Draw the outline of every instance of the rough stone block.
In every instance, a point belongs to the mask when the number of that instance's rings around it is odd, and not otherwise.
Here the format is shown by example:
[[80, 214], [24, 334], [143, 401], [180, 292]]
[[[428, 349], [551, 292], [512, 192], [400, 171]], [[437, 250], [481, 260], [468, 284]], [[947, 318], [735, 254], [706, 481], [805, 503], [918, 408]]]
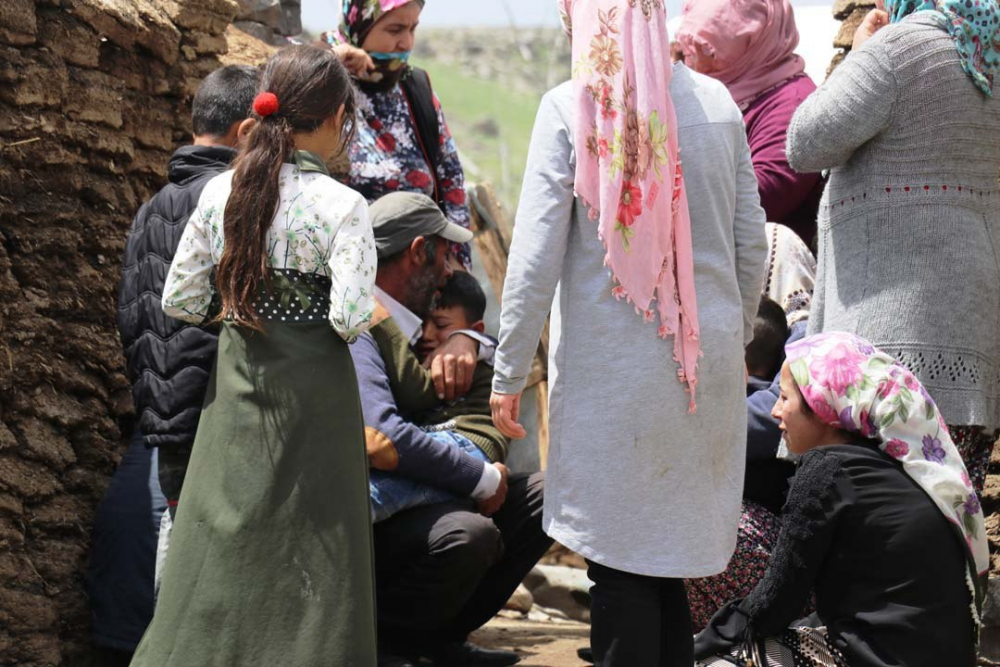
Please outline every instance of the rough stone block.
[[853, 11], [842, 23], [840, 30], [834, 40], [834, 47], [839, 48], [850, 49], [853, 43], [854, 35], [870, 8], [858, 8]]
[[17, 497], [27, 500], [39, 500], [50, 496], [60, 490], [61, 486], [55, 475], [40, 464], [28, 462], [14, 455], [0, 456], [0, 489], [7, 491]]
[[59, 431], [49, 424], [36, 419], [30, 419], [21, 425], [21, 432], [26, 448], [22, 456], [40, 461], [55, 470], [62, 470], [76, 462], [76, 456], [69, 442]]
[[35, 43], [37, 26], [35, 3], [31, 0], [3, 0], [0, 4], [0, 41], [18, 45], [25, 45]]
[[220, 58], [221, 63], [225, 65], [234, 64], [249, 64], [256, 65], [264, 63], [270, 55], [274, 53], [275, 48], [271, 45], [253, 37], [233, 26], [229, 26], [225, 34], [228, 47], [226, 55]]
[[96, 125], [72, 122], [67, 124], [67, 141], [90, 150], [110, 155], [130, 158], [136, 153], [133, 140], [119, 131], [112, 130]]
[[23, 503], [12, 495], [5, 493], [0, 493], [0, 514], [6, 515], [12, 517], [20, 517], [23, 513]]
[[835, 0], [833, 7], [833, 14], [836, 19], [842, 20], [859, 8], [864, 8], [866, 12], [875, 6], [875, 0]]
[[147, 0], [131, 0], [131, 2], [112, 2], [108, 0], [67, 0], [68, 10], [95, 29], [99, 34], [126, 49], [131, 49], [137, 44], [146, 48], [155, 56], [168, 64], [173, 64], [178, 59], [181, 33], [159, 5]]
[[141, 105], [139, 99], [132, 99], [126, 114], [126, 133], [135, 138], [137, 144], [143, 147], [171, 151], [175, 148], [172, 137], [175, 112], [171, 106], [162, 105]]
[[288, 2], [282, 2], [281, 9], [281, 20], [277, 28], [279, 33], [286, 36], [297, 35], [302, 32], [301, 9], [298, 3], [293, 4]]
[[185, 29], [202, 31], [212, 34], [222, 34], [236, 15], [238, 7], [235, 0], [182, 0], [164, 5], [169, 18], [178, 26]]
[[39, 15], [42, 27], [38, 35], [39, 42], [69, 64], [90, 68], [98, 67], [100, 58], [101, 42], [100, 36], [85, 24], [57, 10], [43, 10]]
[[13, 450], [17, 445], [14, 435], [4, 423], [0, 422], [0, 451], [9, 450]]
[[16, 519], [9, 516], [0, 516], [0, 550], [7, 551], [12, 551], [21, 547], [24, 542], [24, 535], [23, 524], [20, 519]]
[[115, 128], [122, 127], [122, 103], [124, 86], [120, 78], [96, 71], [73, 67], [69, 69], [69, 91], [63, 109], [71, 120], [100, 123]]
[[282, 5], [281, 0], [237, 0], [238, 10], [235, 19], [239, 21], [251, 21], [263, 24], [274, 30], [278, 29], [282, 19]]
[[228, 45], [224, 35], [193, 31], [185, 35], [185, 44], [193, 49], [194, 52], [200, 55], [209, 55], [222, 54], [226, 53], [228, 49]]
[[55, 603], [41, 595], [16, 590], [2, 589], [0, 593], [0, 624], [14, 632], [22, 632], [43, 630], [54, 626], [59, 621]]
[[272, 44], [274, 40], [275, 32], [272, 28], [262, 23], [251, 21], [240, 20], [233, 23], [234, 27], [252, 37], [265, 43]]
[[0, 86], [0, 99], [4, 99], [15, 106], [40, 106], [55, 107], [62, 103], [68, 87], [68, 72], [62, 60], [49, 53], [31, 50], [14, 59], [0, 64], [0, 79], [11, 83], [12, 85]]

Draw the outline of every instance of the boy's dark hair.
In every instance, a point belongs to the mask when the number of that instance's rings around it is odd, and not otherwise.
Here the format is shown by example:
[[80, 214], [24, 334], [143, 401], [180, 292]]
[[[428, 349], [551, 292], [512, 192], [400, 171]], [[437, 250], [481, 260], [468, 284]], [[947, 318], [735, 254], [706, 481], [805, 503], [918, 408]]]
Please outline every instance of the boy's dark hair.
[[238, 325], [258, 330], [262, 328], [254, 303], [263, 284], [270, 292], [269, 261], [265, 246], [269, 230], [280, 199], [279, 180], [283, 164], [292, 160], [295, 149], [294, 132], [313, 132], [344, 107], [341, 153], [354, 136], [355, 101], [354, 89], [346, 70], [335, 53], [329, 49], [312, 46], [296, 45], [282, 48], [269, 58], [261, 77], [259, 92], [271, 92], [277, 97], [279, 106], [275, 113], [262, 117], [255, 112], [251, 117], [256, 120], [233, 164], [232, 188], [223, 213], [225, 246], [216, 270], [216, 284], [221, 303], [220, 320], [231, 319]]
[[436, 303], [436, 307], [442, 308], [461, 307], [470, 324], [484, 319], [487, 302], [485, 293], [477, 280], [470, 274], [464, 271], [455, 271], [441, 291]]
[[777, 303], [766, 297], [761, 297], [754, 325], [754, 340], [746, 347], [745, 358], [749, 374], [759, 378], [770, 379], [774, 378], [780, 370], [784, 357], [784, 348], [788, 335], [788, 326], [785, 312]]
[[241, 122], [250, 116], [252, 103], [256, 93], [260, 78], [260, 71], [253, 67], [241, 65], [228, 65], [215, 70], [205, 78], [199, 87], [193, 101], [192, 110], [193, 132], [195, 136], [207, 136], [218, 137], [226, 135], [234, 123]]

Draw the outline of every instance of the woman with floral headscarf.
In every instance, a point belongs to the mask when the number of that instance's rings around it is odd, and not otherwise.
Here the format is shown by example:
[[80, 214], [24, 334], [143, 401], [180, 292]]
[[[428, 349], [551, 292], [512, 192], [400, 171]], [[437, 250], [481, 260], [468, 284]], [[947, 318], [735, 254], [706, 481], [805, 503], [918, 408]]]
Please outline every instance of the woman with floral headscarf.
[[909, 367], [935, 398], [969, 470], [975, 488], [981, 492], [991, 451], [1000, 433], [1000, 191], [1000, 102], [992, 90], [1000, 62], [1000, 7], [997, 0], [881, 0], [856, 31], [853, 50], [823, 85], [798, 108], [789, 129], [787, 149], [790, 164], [799, 171], [830, 170], [829, 183], [820, 206], [817, 273], [809, 331], [850, 331], [868, 339]]
[[794, 230], [807, 244], [811, 244], [816, 231], [816, 215], [823, 184], [819, 173], [797, 173], [789, 166], [785, 152], [786, 132], [795, 110], [816, 87], [805, 71], [805, 61], [794, 52], [800, 40], [790, 0], [689, 0], [686, 4], [677, 37], [689, 67], [724, 82], [743, 112], [755, 173], [758, 179], [761, 201], [769, 221], [783, 224]]
[[[468, 228], [471, 218], [464, 188], [464, 172], [438, 100], [432, 91], [427, 73], [408, 64], [415, 41], [415, 32], [426, 0], [342, 0], [341, 24], [337, 30], [324, 33], [321, 39], [331, 45], [354, 76], [358, 90], [359, 119], [357, 133], [348, 155], [350, 162], [337, 176], [371, 202], [390, 192], [402, 190], [426, 194], [436, 201], [450, 221]], [[469, 244], [454, 246], [453, 253], [458, 262], [468, 268], [471, 261]]]
[[[788, 346], [781, 382], [781, 397], [774, 410], [791, 453], [801, 456], [785, 508], [782, 529], [766, 576], [749, 595], [722, 608], [696, 640], [697, 665], [715, 667], [734, 664], [732, 658], [743, 657], [765, 667], [971, 667], [975, 665], [982, 595], [981, 582], [989, 567], [984, 517], [977, 494], [934, 401], [910, 370], [851, 333], [818, 334]], [[814, 591], [817, 613], [796, 622]]]
[[548, 92], [541, 103], [532, 138], [506, 276], [492, 404], [495, 423], [508, 436], [525, 436], [517, 421], [520, 399], [547, 313], [552, 310], [550, 349], [550, 433], [543, 526], [549, 535], [588, 558], [592, 581], [592, 647], [602, 667], [692, 665], [691, 622], [682, 579], [720, 573], [733, 553], [740, 511], [746, 422], [744, 346], [750, 341], [761, 289], [766, 248], [764, 222], [741, 116], [723, 84], [671, 62], [664, 0], [559, 0], [572, 41], [572, 80]]

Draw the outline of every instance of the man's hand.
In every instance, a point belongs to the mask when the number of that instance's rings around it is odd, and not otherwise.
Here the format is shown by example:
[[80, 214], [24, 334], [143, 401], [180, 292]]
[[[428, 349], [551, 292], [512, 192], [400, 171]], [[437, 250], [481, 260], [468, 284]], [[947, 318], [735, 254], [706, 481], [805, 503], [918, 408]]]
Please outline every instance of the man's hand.
[[852, 49], [857, 50], [878, 31], [889, 24], [889, 17], [888, 13], [880, 9], [872, 9], [865, 17], [857, 29], [854, 36]]
[[508, 438], [519, 439], [526, 437], [527, 433], [524, 427], [518, 422], [521, 399], [523, 392], [516, 394], [499, 394], [493, 391], [490, 401], [494, 423], [501, 433]]
[[501, 508], [505, 501], [508, 490], [508, 480], [509, 470], [503, 463], [494, 463], [493, 466], [497, 468], [501, 474], [501, 480], [494, 495], [490, 498], [479, 502], [478, 505], [479, 512], [483, 515], [488, 517], [493, 515]]
[[441, 400], [450, 402], [467, 394], [472, 384], [474, 370], [478, 360], [479, 343], [466, 335], [457, 334], [452, 336], [425, 360], [424, 366], [430, 369], [437, 396]]
[[339, 44], [332, 48], [343, 65], [353, 75], [360, 78], [367, 78], [368, 73], [376, 68], [371, 57], [363, 50], [348, 44]]

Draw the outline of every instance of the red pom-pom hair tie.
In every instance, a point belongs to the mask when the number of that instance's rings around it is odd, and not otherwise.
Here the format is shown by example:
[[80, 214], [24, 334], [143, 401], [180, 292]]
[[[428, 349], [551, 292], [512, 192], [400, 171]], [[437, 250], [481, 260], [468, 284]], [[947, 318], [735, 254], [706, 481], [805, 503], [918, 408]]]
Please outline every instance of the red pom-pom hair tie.
[[255, 98], [252, 107], [255, 113], [262, 117], [266, 117], [278, 112], [279, 108], [279, 104], [276, 95], [270, 92], [261, 92]]

